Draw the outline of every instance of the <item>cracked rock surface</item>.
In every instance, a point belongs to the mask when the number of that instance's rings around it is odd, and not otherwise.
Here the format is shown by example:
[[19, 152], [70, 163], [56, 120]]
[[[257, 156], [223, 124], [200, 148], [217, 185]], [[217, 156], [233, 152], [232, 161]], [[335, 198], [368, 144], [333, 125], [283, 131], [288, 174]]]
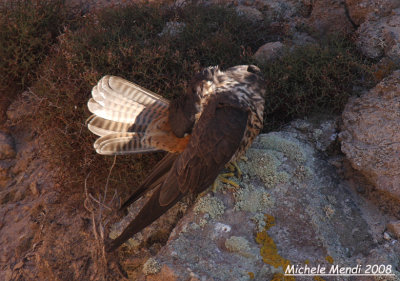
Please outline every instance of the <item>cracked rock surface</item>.
[[[209, 192], [196, 200], [173, 230], [166, 243], [146, 264], [145, 270], [135, 275], [137, 280], [267, 280], [282, 277], [283, 268], [290, 264], [322, 265], [329, 268], [332, 264], [342, 266], [355, 266], [359, 264], [389, 264], [395, 269], [400, 259], [400, 243], [390, 236], [386, 240], [383, 235], [386, 224], [394, 218], [382, 213], [374, 206], [358, 195], [345, 180], [340, 177], [325, 151], [336, 141], [336, 120], [321, 120], [314, 121], [297, 120], [281, 131], [260, 135], [246, 154], [247, 160], [239, 163], [244, 178], [236, 180], [240, 187], [236, 190], [221, 183], [216, 192]], [[336, 277], [326, 280], [347, 280], [346, 277]], [[395, 278], [400, 278], [399, 273], [394, 269]], [[309, 280], [300, 277], [295, 280]], [[351, 280], [363, 280], [355, 278]]]

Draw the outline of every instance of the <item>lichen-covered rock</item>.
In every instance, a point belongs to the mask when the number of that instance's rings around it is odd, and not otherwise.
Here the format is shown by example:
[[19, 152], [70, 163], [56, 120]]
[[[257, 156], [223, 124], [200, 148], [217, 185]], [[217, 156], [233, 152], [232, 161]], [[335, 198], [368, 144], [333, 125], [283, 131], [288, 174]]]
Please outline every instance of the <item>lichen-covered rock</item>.
[[282, 277], [284, 268], [291, 264], [325, 265], [336, 264], [350, 266], [361, 264], [391, 264], [394, 269], [400, 258], [400, 245], [384, 239], [382, 234], [389, 219], [382, 215], [369, 216], [356, 194], [351, 192], [348, 185], [337, 176], [335, 168], [330, 165], [323, 151], [335, 140], [336, 121], [321, 120], [313, 124], [307, 121], [298, 120], [280, 132], [269, 133], [258, 137], [246, 154], [247, 159], [238, 163], [244, 175], [238, 182], [241, 187], [237, 190], [230, 188], [219, 188], [215, 193], [200, 197], [195, 204], [178, 223], [172, 232], [166, 244], [154, 257], [161, 267], [161, 271], [155, 274], [138, 276], [138, 280], [268, 280]]
[[278, 42], [270, 42], [263, 45], [258, 49], [254, 55], [254, 59], [259, 63], [263, 64], [277, 57], [282, 50], [284, 46], [281, 42], [277, 41]]
[[307, 23], [313, 28], [323, 34], [326, 33], [349, 33], [353, 32], [354, 28], [349, 18], [346, 14], [346, 9], [344, 4], [342, 0], [321, 0], [319, 1], [312, 1], [311, 11], [309, 16], [307, 19]]
[[185, 23], [181, 22], [172, 21], [166, 23], [163, 29], [159, 35], [160, 36], [165, 36], [174, 37], [180, 34], [184, 29], [186, 25]]
[[263, 10], [266, 10], [266, 14], [269, 19], [280, 21], [289, 20], [296, 17], [301, 15], [304, 10], [307, 10], [307, 6], [311, 5], [307, 0], [303, 1], [293, 0], [260, 0], [255, 3], [258, 7], [263, 8]]
[[14, 158], [16, 154], [14, 142], [13, 138], [11, 136], [4, 133], [0, 132], [0, 160]]
[[361, 172], [377, 189], [394, 197], [400, 200], [400, 92], [400, 71], [396, 71], [389, 77], [380, 82], [377, 86], [359, 98], [353, 98], [348, 102], [342, 115], [343, 123], [343, 128], [340, 134], [341, 142], [341, 148], [350, 162], [353, 168]]
[[236, 10], [237, 14], [241, 15], [247, 18], [252, 21], [259, 21], [263, 20], [263, 15], [260, 11], [253, 7], [243, 6], [242, 5], [237, 7], [236, 6]]
[[388, 16], [374, 20], [370, 20], [365, 22], [358, 28], [357, 33], [358, 38], [356, 43], [364, 55], [370, 58], [379, 58], [385, 55], [397, 63], [400, 63], [400, 7], [391, 12]]
[[346, 4], [347, 4], [349, 15], [355, 24], [360, 25], [366, 20], [373, 18], [382, 17], [389, 15], [394, 9], [400, 6], [400, 1], [396, 0], [345, 0]]

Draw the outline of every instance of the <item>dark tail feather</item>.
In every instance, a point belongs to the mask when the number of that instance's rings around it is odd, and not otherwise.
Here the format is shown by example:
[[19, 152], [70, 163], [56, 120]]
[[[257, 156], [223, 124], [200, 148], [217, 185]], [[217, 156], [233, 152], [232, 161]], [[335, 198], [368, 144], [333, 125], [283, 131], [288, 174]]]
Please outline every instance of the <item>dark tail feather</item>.
[[153, 189], [160, 184], [160, 179], [164, 179], [164, 177], [169, 171], [178, 155], [174, 153], [168, 153], [161, 161], [157, 163], [157, 164], [153, 170], [150, 174], [139, 187], [122, 205], [119, 210], [119, 211], [123, 212], [126, 208], [137, 200], [147, 192]]
[[169, 209], [173, 206], [182, 198], [183, 194], [179, 193], [179, 195], [169, 204], [165, 206], [160, 206], [159, 200], [161, 185], [157, 189], [152, 196], [132, 222], [128, 226], [122, 233], [122, 234], [108, 244], [106, 246], [106, 251], [111, 252], [118, 248], [121, 245], [135, 234], [139, 232], [150, 224], [157, 219]]

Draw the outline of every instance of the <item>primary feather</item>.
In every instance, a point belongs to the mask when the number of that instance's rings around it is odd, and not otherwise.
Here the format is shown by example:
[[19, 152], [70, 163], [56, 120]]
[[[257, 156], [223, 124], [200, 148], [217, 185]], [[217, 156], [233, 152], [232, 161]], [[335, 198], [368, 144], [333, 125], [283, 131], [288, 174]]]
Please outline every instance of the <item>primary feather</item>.
[[149, 141], [143, 138], [143, 134], [151, 123], [155, 120], [167, 115], [169, 101], [158, 95], [135, 84], [118, 77], [108, 75], [103, 77], [92, 90], [92, 97], [88, 102], [88, 110], [94, 114], [88, 118], [86, 122], [90, 131], [101, 137], [94, 144], [96, 150], [99, 154], [110, 155], [116, 155], [157, 151], [158, 149], [150, 145]]

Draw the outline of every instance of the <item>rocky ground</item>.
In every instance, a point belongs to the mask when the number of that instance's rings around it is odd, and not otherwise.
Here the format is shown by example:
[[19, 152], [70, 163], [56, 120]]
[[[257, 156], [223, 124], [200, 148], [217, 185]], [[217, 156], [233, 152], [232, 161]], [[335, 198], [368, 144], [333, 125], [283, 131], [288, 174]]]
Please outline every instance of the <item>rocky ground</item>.
[[[316, 39], [306, 32], [298, 32], [299, 26], [309, 26], [321, 33], [343, 31], [354, 35], [358, 46], [365, 56], [380, 61], [377, 72], [383, 79], [375, 88], [350, 100], [341, 116], [315, 116], [306, 120], [295, 120], [280, 130], [259, 136], [240, 164], [244, 177], [236, 180], [241, 188], [235, 189], [223, 184], [214, 192], [210, 191], [197, 198], [185, 199], [154, 224], [134, 237], [115, 255], [104, 255], [101, 235], [115, 237], [135, 214], [143, 202], [138, 202], [125, 218], [121, 218], [104, 232], [99, 227], [96, 204], [88, 206], [84, 186], [79, 190], [65, 190], [63, 183], [73, 180], [62, 175], [67, 167], [51, 168], [39, 155], [49, 149], [43, 145], [41, 134], [22, 121], [34, 114], [37, 101], [24, 94], [7, 109], [8, 121], [1, 126], [0, 141], [0, 280], [155, 280], [295, 280], [282, 276], [284, 266], [297, 264], [353, 266], [373, 264], [391, 266], [392, 277], [317, 277], [313, 280], [400, 280], [400, 134], [400, 72], [392, 69], [399, 69], [400, 55], [400, 2], [395, 0], [299, 1], [239, 1], [225, 3], [237, 6], [237, 11], [258, 20], [268, 17], [293, 36], [291, 40], [267, 43], [254, 55], [257, 60], [268, 61], [279, 55], [279, 50], [284, 46], [314, 43]], [[106, 209], [105, 214], [116, 220]]]

